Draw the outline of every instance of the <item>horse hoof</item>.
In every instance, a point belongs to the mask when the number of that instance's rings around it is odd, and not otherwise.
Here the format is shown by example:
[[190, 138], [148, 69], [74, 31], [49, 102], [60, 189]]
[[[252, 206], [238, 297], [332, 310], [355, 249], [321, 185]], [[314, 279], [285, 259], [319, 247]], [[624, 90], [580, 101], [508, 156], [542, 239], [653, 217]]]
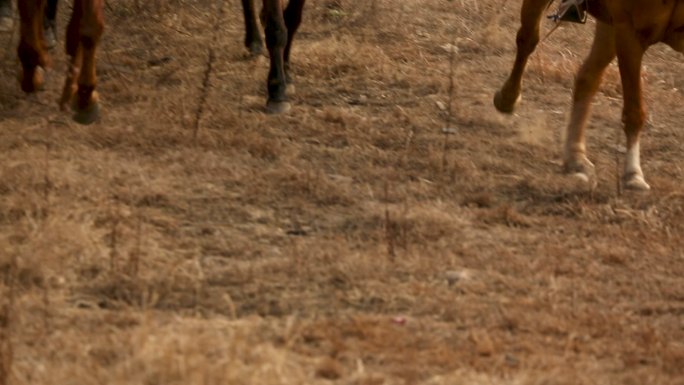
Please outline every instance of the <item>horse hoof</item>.
[[0, 32], [11, 32], [13, 28], [13, 21], [12, 17], [0, 16]]
[[25, 74], [21, 73], [19, 77], [19, 80], [21, 84], [21, 89], [26, 93], [32, 93], [44, 90], [45, 79], [45, 75], [46, 71], [41, 67], [39, 66], [34, 69], [31, 79], [27, 78]]
[[261, 42], [252, 42], [247, 46], [248, 54], [250, 58], [256, 58], [264, 54], [264, 50], [263, 45]]
[[100, 112], [99, 103], [95, 102], [91, 104], [91, 105], [84, 109], [74, 108], [74, 113], [72, 117], [74, 121], [80, 124], [85, 125], [89, 125], [95, 122], [99, 118]]
[[587, 185], [590, 181], [590, 178], [588, 174], [581, 172], [577, 172], [570, 175], [570, 176], [576, 180], [583, 183], [587, 183]]
[[593, 163], [585, 156], [583, 152], [570, 152], [566, 157], [563, 167], [565, 174], [576, 175], [581, 174], [590, 179], [595, 176], [595, 167]]
[[289, 102], [285, 101], [275, 102], [277, 101], [269, 101], [267, 104], [266, 108], [266, 112], [269, 114], [274, 115], [285, 113], [291, 110], [291, 105]]
[[516, 106], [520, 103], [521, 99], [521, 95], [519, 95], [512, 101], [506, 100], [501, 91], [498, 91], [495, 95], [493, 100], [495, 108], [502, 113], [508, 114], [512, 114], [515, 110]]
[[581, 188], [588, 187], [593, 189], [597, 187], [598, 183], [595, 173], [575, 172], [569, 174], [569, 178], [574, 182], [573, 185]]
[[288, 83], [286, 86], [285, 93], [287, 96], [291, 96], [295, 95], [296, 91], [296, 88], [294, 84], [292, 83]]
[[635, 191], [646, 191], [650, 190], [650, 185], [647, 183], [642, 175], [634, 173], [635, 174], [627, 175], [623, 178], [623, 185], [625, 189]]
[[53, 28], [49, 27], [45, 29], [44, 34], [45, 43], [48, 50], [52, 50], [53, 49], [57, 46], [57, 42], [55, 30]]
[[595, 167], [591, 161], [585, 156], [583, 152], [572, 152], [567, 155], [563, 165], [563, 172], [568, 175], [577, 182], [594, 187], [597, 185], [597, 180], [595, 171]]

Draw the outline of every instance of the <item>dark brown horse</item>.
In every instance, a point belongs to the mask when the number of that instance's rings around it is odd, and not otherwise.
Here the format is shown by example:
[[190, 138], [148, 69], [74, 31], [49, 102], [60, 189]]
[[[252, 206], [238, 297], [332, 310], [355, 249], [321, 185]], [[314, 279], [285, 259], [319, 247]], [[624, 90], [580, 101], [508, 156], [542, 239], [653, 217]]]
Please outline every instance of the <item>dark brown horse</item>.
[[[268, 113], [276, 114], [286, 112], [291, 108], [287, 94], [294, 91], [290, 69], [290, 54], [292, 42], [295, 34], [301, 23], [302, 15], [305, 0], [290, 0], [285, 8], [283, 0], [263, 0], [263, 7], [261, 13], [261, 19], [264, 26], [266, 42], [270, 58], [270, 69], [267, 82], [268, 98], [266, 109]], [[245, 37], [245, 46], [254, 55], [260, 54], [263, 48], [255, 7], [253, 0], [242, 0], [246, 32]]]
[[[89, 124], [96, 120], [99, 114], [99, 106], [95, 90], [96, 82], [95, 54], [104, 28], [103, 0], [74, 0], [71, 18], [67, 27], [66, 40], [66, 51], [70, 58], [70, 64], [59, 105], [65, 110], [70, 104], [74, 112], [74, 120], [82, 124]], [[34, 92], [43, 86], [43, 69], [49, 67], [50, 63], [44, 31], [44, 20], [46, 0], [18, 0], [18, 6], [21, 23], [18, 53], [22, 67], [20, 77], [21, 89], [26, 92]]]
[[[575, 83], [571, 118], [568, 126], [564, 152], [564, 167], [566, 172], [578, 174], [583, 180], [593, 173], [593, 164], [586, 158], [585, 129], [592, 99], [598, 89], [606, 67], [617, 56], [623, 89], [623, 120], [627, 143], [627, 150], [623, 181], [626, 188], [644, 190], [650, 189], [644, 178], [640, 163], [639, 139], [646, 117], [642, 99], [641, 65], [644, 53], [651, 45], [661, 42], [666, 43], [679, 52], [684, 52], [684, 0], [585, 0], [588, 12], [598, 20], [592, 49], [578, 73]], [[495, 105], [500, 112], [512, 113], [520, 97], [523, 74], [527, 61], [540, 39], [540, 23], [543, 13], [553, 0], [524, 0], [521, 12], [521, 27], [517, 35], [517, 54], [511, 74], [493, 100]]]

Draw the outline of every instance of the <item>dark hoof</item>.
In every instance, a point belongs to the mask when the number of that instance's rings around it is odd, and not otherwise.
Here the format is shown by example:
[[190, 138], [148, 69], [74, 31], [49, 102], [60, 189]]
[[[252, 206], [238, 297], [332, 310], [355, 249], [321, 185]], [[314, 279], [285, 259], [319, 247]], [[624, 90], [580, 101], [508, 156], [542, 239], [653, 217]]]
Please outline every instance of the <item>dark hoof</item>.
[[284, 101], [277, 102], [275, 101], [269, 101], [267, 104], [266, 108], [266, 112], [269, 114], [273, 115], [285, 113], [291, 110], [291, 103]]
[[56, 34], [54, 29], [49, 27], [45, 29], [44, 34], [45, 42], [47, 49], [51, 50], [55, 48], [57, 44]]
[[13, 28], [14, 25], [12, 17], [0, 16], [0, 32], [11, 32]]
[[503, 95], [501, 91], [499, 91], [495, 94], [493, 102], [496, 108], [499, 112], [508, 114], [512, 114], [515, 110], [516, 106], [520, 103], [521, 97], [519, 94], [514, 100], [507, 100]]
[[41, 67], [36, 67], [31, 76], [24, 74], [20, 74], [19, 79], [21, 86], [22, 91], [26, 93], [32, 93], [44, 90], [46, 71]]
[[73, 120], [80, 124], [84, 125], [88, 125], [93, 123], [99, 118], [100, 112], [99, 103], [95, 102], [88, 107], [83, 109], [74, 108]]
[[252, 42], [246, 47], [248, 51], [248, 54], [250, 58], [255, 58], [260, 56], [264, 54], [264, 50], [263, 45], [261, 42]]

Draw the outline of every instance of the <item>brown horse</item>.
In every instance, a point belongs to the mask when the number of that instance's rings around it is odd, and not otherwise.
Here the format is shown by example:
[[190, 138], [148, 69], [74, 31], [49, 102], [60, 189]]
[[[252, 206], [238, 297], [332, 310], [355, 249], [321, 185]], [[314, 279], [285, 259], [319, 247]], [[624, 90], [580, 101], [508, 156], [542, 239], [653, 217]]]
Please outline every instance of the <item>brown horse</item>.
[[[96, 82], [95, 55], [104, 27], [103, 0], [74, 0], [73, 9], [66, 33], [66, 51], [70, 58], [70, 64], [60, 102], [61, 109], [66, 109], [70, 104], [74, 112], [73, 119], [79, 123], [86, 124], [94, 122], [99, 114], [99, 106], [95, 90]], [[43, 69], [49, 66], [50, 62], [43, 28], [46, 0], [18, 0], [18, 6], [21, 22], [18, 52], [22, 67], [20, 77], [21, 89], [26, 92], [34, 92], [43, 86]]]
[[[572, 111], [564, 147], [564, 168], [566, 172], [574, 173], [586, 180], [593, 172], [593, 164], [586, 158], [585, 129], [592, 99], [597, 91], [606, 68], [617, 56], [623, 89], [623, 120], [627, 143], [627, 150], [623, 178], [624, 186], [631, 189], [646, 190], [650, 188], [644, 178], [640, 163], [639, 139], [646, 117], [642, 99], [641, 65], [644, 53], [652, 45], [663, 42], [680, 52], [684, 52], [684, 0], [585, 0], [588, 12], [598, 20], [592, 50], [580, 69], [575, 82]], [[501, 112], [512, 113], [520, 97], [523, 74], [527, 61], [540, 39], [540, 21], [545, 10], [553, 0], [524, 0], [521, 12], [521, 26], [517, 35], [517, 55], [510, 75], [494, 99], [495, 106]]]
[[[270, 69], [267, 82], [268, 98], [266, 109], [268, 113], [276, 114], [286, 112], [291, 108], [287, 94], [293, 92], [294, 88], [290, 71], [290, 54], [292, 42], [295, 34], [301, 23], [303, 9], [305, 0], [290, 0], [286, 8], [283, 3], [284, 0], [263, 0], [263, 6], [261, 14], [261, 18], [265, 31], [266, 43], [270, 58]], [[242, 0], [246, 32], [245, 37], [245, 45], [252, 55], [259, 55], [264, 47], [261, 38], [253, 0]]]

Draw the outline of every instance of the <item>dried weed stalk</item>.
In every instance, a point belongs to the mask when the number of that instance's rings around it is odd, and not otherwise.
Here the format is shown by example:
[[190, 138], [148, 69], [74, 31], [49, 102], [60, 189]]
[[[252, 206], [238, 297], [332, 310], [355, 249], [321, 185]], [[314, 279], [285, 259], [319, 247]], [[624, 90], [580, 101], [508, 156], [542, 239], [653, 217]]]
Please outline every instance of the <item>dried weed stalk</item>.
[[196, 141], [199, 133], [201, 120], [208, 95], [209, 91], [210, 81], [211, 74], [213, 70], [213, 64], [215, 60], [215, 55], [214, 50], [212, 45], [208, 50], [208, 55], [205, 72], [204, 72], [200, 94], [198, 102], [198, 107], [195, 115], [195, 119], [193, 133], [193, 140]]
[[385, 212], [385, 221], [384, 225], [386, 236], [387, 248], [388, 256], [392, 259], [396, 258], [395, 246], [396, 240], [395, 242], [395, 237], [394, 233], [392, 229], [393, 225], [388, 207], [386, 207]]
[[401, 247], [405, 253], [408, 249], [408, 233], [409, 223], [407, 219], [409, 210], [408, 197], [407, 195], [404, 200], [403, 208], [402, 213], [402, 221], [400, 225], [400, 230], [399, 228], [401, 239]]
[[195, 120], [193, 132], [193, 141], [196, 141], [199, 133], [201, 120], [208, 97], [211, 77], [216, 56], [214, 48], [217, 44], [219, 40], [219, 33], [224, 14], [224, 5], [222, 0], [218, 0], [217, 7], [216, 17], [214, 21], [213, 35], [210, 43], [208, 49], [207, 59], [205, 71], [203, 77], [197, 109], [195, 116]]
[[449, 84], [448, 95], [447, 112], [444, 131], [444, 138], [442, 160], [442, 172], [445, 172], [447, 168], [447, 156], [451, 126], [453, 118], [453, 102], [455, 90], [454, 75], [455, 69], [454, 71], [455, 47], [455, 37], [452, 41], [450, 48], [449, 63]]
[[45, 219], [49, 215], [50, 207], [50, 193], [52, 184], [50, 177], [50, 159], [52, 136], [50, 127], [48, 127], [49, 137], [45, 144], [45, 154], [43, 167], [44, 175], [44, 189], [43, 193], [44, 207], [44, 211], [43, 215]]
[[385, 199], [385, 213], [384, 222], [385, 238], [387, 245], [387, 251], [389, 258], [393, 260], [396, 256], [395, 248], [396, 242], [396, 235], [394, 229], [394, 224], [392, 221], [389, 208], [389, 184], [386, 182], [384, 191]]
[[43, 331], [46, 335], [51, 333], [52, 327], [51, 328], [52, 321], [51, 323], [50, 303], [49, 286], [47, 281], [43, 283], [42, 301], [43, 303], [43, 325], [44, 329]]
[[614, 149], [615, 157], [615, 175], [616, 197], [618, 198], [621, 196], [622, 192], [621, 178], [620, 165], [620, 153], [619, 149], [620, 145], [621, 132], [619, 126], [620, 125], [616, 125], [615, 146], [615, 151]]
[[112, 218], [111, 224], [110, 239], [110, 268], [112, 272], [117, 271], [118, 265], [117, 261], [118, 259], [118, 231], [119, 219], [115, 217], [116, 218]]
[[6, 46], [5, 57], [3, 58], [3, 62], [6, 62], [10, 55], [14, 54], [14, 43], [13, 45], [15, 34], [16, 34], [17, 26], [15, 22], [15, 26], [12, 30]]
[[127, 274], [134, 278], [137, 278], [139, 273], [140, 258], [142, 253], [142, 216], [138, 215], [137, 217], [135, 233], [135, 248], [131, 253], [129, 259], [127, 269]]
[[1, 305], [0, 310], [0, 385], [10, 385], [12, 368], [14, 357], [14, 348], [12, 340], [13, 334], [13, 324], [15, 309], [18, 263], [16, 255], [10, 259], [9, 268], [5, 276], [4, 285], [6, 288], [5, 303]]
[[193, 306], [195, 314], [198, 316], [201, 314], [201, 308], [200, 303], [203, 296], [206, 290], [205, 289], [206, 275], [204, 271], [204, 267], [202, 261], [202, 255], [197, 255], [194, 262], [197, 271], [197, 275], [193, 290]]

